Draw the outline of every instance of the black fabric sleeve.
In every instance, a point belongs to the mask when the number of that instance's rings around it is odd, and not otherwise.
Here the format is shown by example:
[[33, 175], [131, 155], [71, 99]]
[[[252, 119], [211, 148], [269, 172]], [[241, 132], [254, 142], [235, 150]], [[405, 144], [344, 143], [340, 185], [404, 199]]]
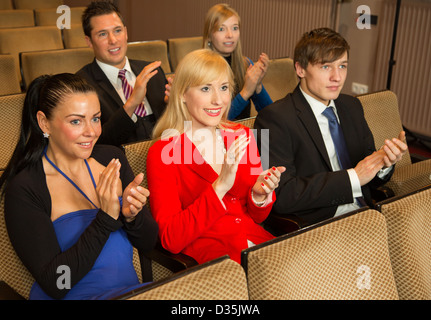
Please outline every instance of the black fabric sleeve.
[[61, 290], [57, 288], [57, 267], [64, 265], [69, 266], [71, 273], [71, 283], [72, 287], [90, 271], [95, 261], [99, 255], [111, 232], [115, 231], [121, 227], [123, 223], [112, 218], [102, 211], [98, 212], [95, 219], [83, 233], [75, 245], [61, 253], [53, 225], [44, 205], [40, 202], [39, 189], [24, 179], [12, 181], [5, 195], [5, 217], [8, 233], [13, 246], [19, 257], [41, 287], [51, 298], [60, 299], [67, 295], [68, 290]]

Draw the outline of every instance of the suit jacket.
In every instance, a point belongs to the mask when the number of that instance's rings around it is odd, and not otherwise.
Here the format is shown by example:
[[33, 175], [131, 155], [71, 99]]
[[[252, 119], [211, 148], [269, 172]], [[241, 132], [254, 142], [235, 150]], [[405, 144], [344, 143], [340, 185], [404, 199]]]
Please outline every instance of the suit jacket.
[[[347, 170], [333, 172], [318, 124], [310, 106], [301, 92], [298, 84], [293, 93], [289, 93], [286, 97], [261, 110], [257, 116], [255, 123], [261, 155], [265, 153], [269, 156], [269, 166], [285, 166], [287, 170], [282, 175], [279, 186], [275, 191], [278, 199], [274, 205], [274, 212], [281, 214], [293, 214], [301, 217], [306, 224], [314, 223], [334, 216], [338, 205], [353, 203], [352, 190]], [[335, 102], [353, 168], [360, 161], [375, 151], [374, 139], [365, 119], [362, 106], [357, 98], [347, 95], [341, 94]], [[376, 177], [368, 184], [362, 187], [364, 198], [368, 205], [372, 206], [370, 188], [384, 183], [390, 178], [390, 174], [383, 180]], [[265, 143], [261, 145], [262, 138], [264, 133], [261, 129], [269, 129], [269, 145]]]
[[[97, 143], [115, 145], [119, 146], [124, 143], [142, 140], [150, 138], [142, 127], [141, 120], [135, 123], [122, 108], [124, 104], [109, 80], [104, 73], [95, 60], [84, 67], [76, 73], [82, 76], [92, 85], [96, 88], [101, 106], [101, 111], [102, 133]], [[164, 100], [166, 79], [163, 71], [159, 66], [157, 74], [150, 79], [147, 85], [147, 91], [146, 96], [151, 106], [156, 121], [162, 115], [166, 107]], [[129, 60], [132, 70], [137, 77], [144, 67], [150, 63], [145, 61]]]
[[[223, 205], [212, 188], [212, 183], [219, 177], [208, 163], [204, 161], [201, 155], [189, 139], [184, 134], [165, 141], [159, 140], [149, 149], [147, 160], [147, 176], [149, 189], [151, 193], [150, 199], [151, 211], [159, 227], [159, 237], [164, 248], [173, 253], [182, 252], [192, 257], [200, 263], [228, 254], [230, 258], [240, 263], [240, 251], [248, 247], [247, 239], [256, 244], [275, 238], [258, 224], [266, 219], [271, 209], [273, 202], [263, 207], [256, 206], [251, 198], [251, 189], [262, 170], [256, 144], [253, 135], [246, 154], [239, 165], [234, 185], [224, 197]], [[230, 132], [221, 130], [227, 150], [235, 137], [239, 136], [242, 131]], [[249, 135], [249, 129], [244, 128]], [[274, 193], [272, 199], [276, 199]]]

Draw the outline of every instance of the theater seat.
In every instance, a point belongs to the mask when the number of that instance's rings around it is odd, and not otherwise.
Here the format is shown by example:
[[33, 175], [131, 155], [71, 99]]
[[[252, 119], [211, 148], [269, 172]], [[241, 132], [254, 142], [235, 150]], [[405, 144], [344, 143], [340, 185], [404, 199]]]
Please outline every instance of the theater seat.
[[[57, 8], [47, 8], [43, 9], [38, 9], [34, 10], [35, 24], [38, 26], [57, 26], [57, 20], [61, 17], [63, 13], [57, 13]], [[70, 21], [71, 25], [81, 25], [81, 17], [86, 7], [70, 7]]]
[[56, 8], [59, 6], [64, 4], [64, 0], [13, 0], [14, 5], [16, 9], [39, 9], [52, 8]]
[[141, 60], [148, 61], [161, 61], [161, 67], [165, 74], [171, 73], [171, 67], [170, 67], [166, 42], [162, 40], [155, 40], [151, 41], [147, 41], [133, 42], [128, 43], [127, 55], [129, 59]]
[[150, 284], [140, 289], [136, 290], [117, 298], [119, 300], [216, 300], [220, 301], [231, 300], [248, 300], [247, 282], [242, 266], [225, 256], [185, 270], [160, 281]]
[[[403, 129], [398, 106], [398, 100], [396, 94], [388, 89], [383, 91], [357, 96], [363, 106], [366, 120], [374, 137], [376, 149], [378, 149], [384, 144], [384, 140], [393, 138], [398, 136]], [[431, 183], [431, 159], [420, 161], [421, 162], [412, 163], [408, 149], [401, 161], [396, 164], [394, 172], [390, 180], [385, 186], [391, 189], [396, 196], [410, 193]]]
[[172, 70], [174, 73], [181, 59], [190, 52], [202, 48], [202, 36], [198, 36], [196, 37], [191, 37], [171, 38], [167, 40], [170, 60]]
[[375, 300], [382, 299], [397, 300], [398, 296], [389, 255], [385, 217], [381, 213], [375, 210], [365, 209], [328, 220], [245, 250], [242, 253], [242, 264], [246, 271], [248, 282], [250, 299], [255, 300]]
[[30, 27], [35, 26], [34, 15], [33, 10], [0, 10], [0, 28], [4, 28], [25, 27]]
[[289, 58], [279, 58], [270, 60], [267, 72], [262, 82], [262, 83], [273, 101], [275, 101], [285, 97], [288, 93], [293, 92], [298, 83], [298, 78], [295, 71], [294, 67], [293, 60]]
[[389, 250], [394, 272], [395, 279], [400, 299], [405, 300], [431, 300], [431, 185], [430, 185], [409, 194], [389, 199], [377, 204], [385, 218], [387, 222], [389, 245]]
[[16, 94], [21, 93], [21, 88], [20, 81], [18, 77], [18, 71], [16, 67], [15, 61], [12, 55], [4, 54], [0, 54], [0, 96], [5, 95]]
[[[19, 55], [22, 52], [62, 49], [64, 48], [60, 30], [55, 26], [40, 26], [42, 27], [12, 28], [0, 29], [0, 54], [10, 54], [14, 57], [17, 70], [20, 70]], [[19, 72], [18, 77], [21, 81], [21, 75]]]
[[23, 85], [26, 89], [32, 81], [39, 76], [46, 74], [71, 73], [75, 73], [87, 64], [92, 62], [94, 58], [93, 50], [89, 48], [76, 48], [72, 49], [50, 50], [20, 53], [23, 79]]
[[70, 29], [63, 29], [62, 31], [64, 44], [64, 48], [68, 49], [75, 48], [86, 48], [88, 47], [87, 43], [85, 39], [85, 35], [82, 28], [81, 24], [72, 24]]

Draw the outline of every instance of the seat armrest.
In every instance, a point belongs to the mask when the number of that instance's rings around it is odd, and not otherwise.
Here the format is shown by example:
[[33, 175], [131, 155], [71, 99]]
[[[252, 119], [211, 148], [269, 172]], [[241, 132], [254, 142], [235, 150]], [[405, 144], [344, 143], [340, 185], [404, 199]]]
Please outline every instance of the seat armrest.
[[160, 242], [158, 242], [155, 248], [150, 253], [146, 254], [148, 258], [158, 263], [171, 271], [175, 273], [196, 265], [198, 264], [195, 259], [183, 253], [175, 254], [172, 253], [163, 248]]
[[5, 282], [4, 281], [0, 281], [0, 300], [25, 300], [24, 297], [23, 297], [19, 294], [11, 287]]

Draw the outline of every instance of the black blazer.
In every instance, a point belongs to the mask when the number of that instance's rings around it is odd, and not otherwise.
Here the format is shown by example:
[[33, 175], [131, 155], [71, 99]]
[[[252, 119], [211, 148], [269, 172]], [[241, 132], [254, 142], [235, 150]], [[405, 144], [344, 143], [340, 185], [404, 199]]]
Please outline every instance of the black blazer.
[[[92, 85], [96, 88], [101, 106], [101, 111], [102, 133], [98, 141], [101, 144], [108, 144], [120, 146], [120, 144], [151, 138], [142, 132], [142, 122], [135, 123], [122, 108], [124, 104], [109, 80], [104, 73], [95, 60], [84, 67], [76, 73], [83, 77]], [[152, 77], [147, 84], [147, 91], [146, 96], [151, 106], [156, 122], [163, 113], [166, 107], [164, 102], [166, 78], [163, 71], [159, 66], [157, 74]], [[133, 71], [137, 77], [144, 67], [150, 63], [146, 61], [129, 60], [132, 71]]]
[[[308, 224], [315, 223], [334, 216], [338, 205], [352, 203], [353, 199], [350, 181], [347, 170], [333, 172], [318, 124], [310, 106], [301, 92], [298, 85], [295, 90], [284, 98], [263, 109], [258, 113], [255, 123], [258, 139], [258, 146], [261, 153], [263, 166], [265, 157], [269, 160], [269, 166], [285, 166], [287, 170], [282, 174], [279, 186], [275, 191], [277, 199], [272, 210], [279, 214], [293, 214], [299, 216]], [[357, 98], [347, 95], [341, 94], [335, 103], [353, 167], [360, 161], [375, 151], [374, 139], [365, 119], [362, 106]], [[372, 205], [370, 187], [381, 185], [390, 179], [391, 173], [382, 180], [376, 177], [368, 184], [361, 188], [367, 205]], [[265, 138], [264, 133], [261, 129], [269, 129], [269, 140]]]

